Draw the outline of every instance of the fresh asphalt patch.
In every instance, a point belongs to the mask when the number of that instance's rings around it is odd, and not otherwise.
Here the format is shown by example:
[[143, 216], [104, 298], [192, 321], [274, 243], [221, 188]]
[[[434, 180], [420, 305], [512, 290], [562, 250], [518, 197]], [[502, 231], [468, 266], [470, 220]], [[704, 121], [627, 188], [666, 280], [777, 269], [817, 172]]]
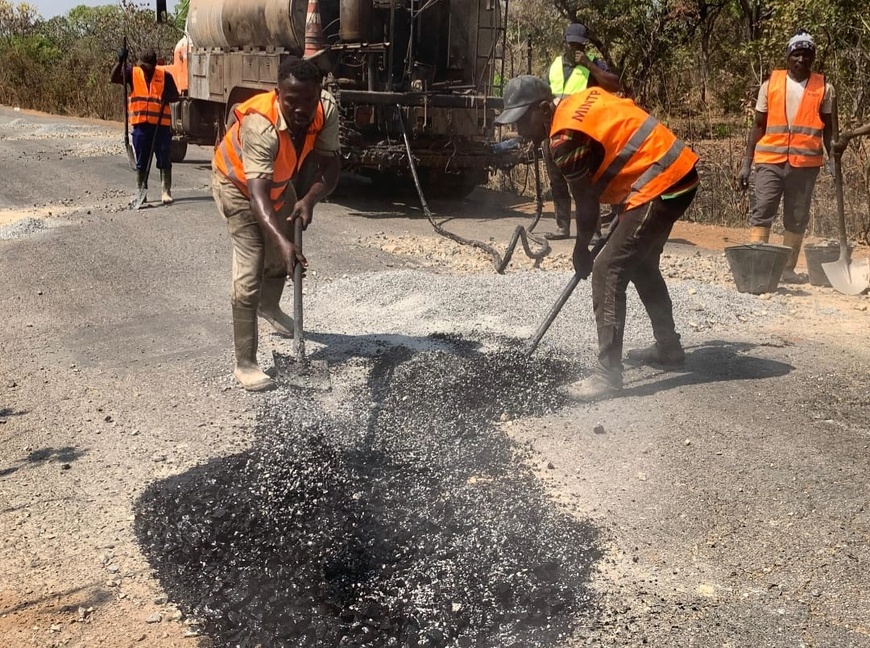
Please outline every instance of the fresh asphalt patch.
[[518, 350], [482, 354], [459, 342], [450, 352], [395, 347], [363, 360], [365, 377], [327, 409], [309, 394], [278, 389], [263, 407], [256, 444], [247, 452], [219, 459], [150, 486], [136, 504], [136, 536], [170, 598], [200, 623], [217, 646], [525, 646], [553, 646], [598, 614], [595, 602], [587, 588], [593, 566], [602, 554], [595, 526], [568, 516], [550, 501], [525, 461], [531, 453], [497, 429], [500, 421], [549, 413], [561, 406], [554, 387], [572, 376], [567, 363], [545, 358], [526, 359]]

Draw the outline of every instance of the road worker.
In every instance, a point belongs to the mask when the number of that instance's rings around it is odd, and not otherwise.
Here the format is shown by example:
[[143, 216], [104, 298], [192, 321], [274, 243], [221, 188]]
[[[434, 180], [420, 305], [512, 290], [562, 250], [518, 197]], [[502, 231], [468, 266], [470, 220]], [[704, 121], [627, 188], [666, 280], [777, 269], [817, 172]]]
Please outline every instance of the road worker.
[[[700, 179], [695, 167], [699, 157], [657, 120], [628, 99], [620, 98], [599, 87], [589, 88], [564, 99], [554, 109], [552, 92], [547, 84], [534, 76], [524, 75], [510, 80], [505, 89], [503, 112], [494, 120], [500, 124], [515, 123], [519, 135], [537, 144], [548, 138], [554, 162], [564, 175], [577, 201], [576, 217], [577, 235], [573, 255], [574, 270], [582, 279], [592, 275], [593, 308], [598, 332], [598, 363], [590, 376], [560, 389], [568, 398], [587, 402], [612, 395], [622, 389], [622, 358], [627, 283], [633, 282], [651, 320], [655, 345], [628, 353], [630, 358], [645, 364], [672, 366], [683, 364], [685, 355], [674, 323], [671, 300], [659, 267], [660, 256], [674, 223], [684, 214], [695, 196]], [[588, 247], [598, 220], [600, 204], [622, 205], [608, 241], [594, 260]]]
[[816, 50], [812, 36], [801, 30], [790, 39], [787, 48], [787, 69], [773, 71], [760, 88], [755, 109], [755, 119], [748, 139], [746, 151], [737, 180], [739, 188], [747, 189], [753, 160], [755, 164], [755, 200], [750, 219], [750, 243], [769, 243], [771, 228], [781, 201], [783, 206], [783, 245], [792, 248], [782, 278], [783, 282], [796, 282], [802, 280], [794, 272], [809, 219], [813, 191], [820, 168], [824, 165], [823, 148], [827, 151], [829, 168], [833, 174], [833, 160], [831, 156], [833, 88], [822, 75], [811, 71]]
[[[555, 58], [549, 69], [548, 80], [556, 104], [566, 97], [590, 87], [598, 86], [610, 92], [617, 92], [620, 88], [619, 78], [609, 70], [605, 61], [601, 58], [587, 53], [590, 42], [588, 30], [585, 25], [577, 23], [568, 24], [565, 33], [565, 48], [563, 54]], [[542, 143], [542, 152], [550, 182], [556, 222], [556, 231], [545, 233], [545, 238], [556, 240], [570, 238], [571, 204], [572, 197], [567, 182], [553, 162], [546, 140]]]
[[[273, 387], [273, 380], [257, 366], [258, 315], [270, 323], [277, 334], [293, 336], [294, 321], [279, 306], [288, 273], [291, 277], [296, 263], [307, 266], [307, 261], [294, 243], [292, 222], [301, 218], [304, 229], [312, 222], [314, 206], [331, 192], [337, 184], [340, 169], [338, 108], [334, 98], [321, 88], [321, 73], [312, 62], [289, 56], [280, 64], [276, 89], [256, 95], [235, 107], [226, 135], [216, 149], [213, 161], [213, 193], [219, 212], [225, 220], [233, 244], [232, 305], [235, 358], [234, 377], [248, 391], [260, 391]], [[293, 184], [302, 175], [308, 176], [305, 186]]]
[[129, 119], [132, 126], [132, 143], [135, 154], [137, 177], [137, 189], [141, 191], [146, 186], [150, 159], [154, 154], [161, 181], [161, 202], [166, 205], [173, 203], [171, 194], [172, 174], [171, 151], [171, 114], [170, 103], [178, 100], [179, 94], [171, 73], [157, 67], [157, 56], [153, 49], [143, 51], [136, 66], [127, 64], [128, 52], [124, 47], [117, 51], [118, 60], [111, 72], [111, 82], [123, 85], [125, 77], [128, 85], [128, 107]]

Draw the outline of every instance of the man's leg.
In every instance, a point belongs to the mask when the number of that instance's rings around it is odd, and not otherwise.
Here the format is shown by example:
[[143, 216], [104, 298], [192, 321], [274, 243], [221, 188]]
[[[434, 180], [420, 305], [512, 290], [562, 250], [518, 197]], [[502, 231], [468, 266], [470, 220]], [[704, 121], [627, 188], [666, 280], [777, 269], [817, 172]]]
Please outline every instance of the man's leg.
[[785, 165], [765, 164], [757, 164], [755, 172], [755, 203], [752, 209], [750, 219], [750, 243], [765, 243], [769, 241], [770, 230], [774, 221], [784, 189]]
[[219, 211], [225, 220], [233, 247], [231, 305], [232, 303], [235, 361], [234, 376], [245, 389], [251, 391], [261, 391], [275, 386], [272, 379], [261, 370], [257, 363], [258, 336], [257, 317], [265, 258], [265, 245], [262, 231], [251, 210], [250, 203], [233, 188], [220, 182], [213, 176], [213, 193]]
[[784, 182], [783, 215], [784, 236], [782, 244], [792, 249], [783, 274], [783, 280], [787, 282], [799, 282], [800, 280], [794, 271], [800, 252], [804, 236], [809, 220], [813, 191], [819, 172], [819, 167], [800, 168], [788, 167]]
[[[258, 312], [259, 316], [267, 321], [279, 335], [290, 337], [294, 335], [294, 320], [280, 308], [280, 302], [287, 279], [287, 271], [284, 261], [268, 239], [265, 243], [265, 264]], [[294, 225], [287, 220], [297, 199], [297, 195], [292, 182], [285, 193], [285, 204], [278, 214], [283, 233], [289, 240], [294, 240]]]
[[136, 160], [137, 182], [137, 190], [141, 190], [144, 186], [147, 190], [147, 184], [146, 171], [149, 160], [149, 150], [150, 152], [155, 126], [147, 124], [137, 124], [133, 126], [132, 135], [132, 143]]
[[667, 200], [658, 199], [653, 202], [648, 235], [649, 245], [640, 251], [631, 278], [650, 318], [656, 343], [650, 347], [629, 351], [628, 358], [644, 364], [657, 364], [673, 366], [684, 364], [685, 355], [674, 323], [672, 303], [666, 284], [660, 270], [660, 258], [673, 226], [689, 207], [696, 193], [694, 190], [683, 195]]
[[164, 205], [172, 204], [173, 200], [171, 195], [172, 173], [171, 150], [171, 143], [172, 137], [171, 128], [166, 126], [160, 126], [157, 131], [157, 137], [155, 143], [155, 147], [156, 165], [160, 172], [161, 186], [161, 200]]
[[568, 238], [570, 234], [571, 208], [571, 194], [567, 182], [558, 167], [554, 162], [549, 147], [549, 142], [546, 138], [542, 144], [542, 153], [550, 183], [554, 207], [557, 230], [554, 234], [545, 233], [545, 238], [552, 239]]

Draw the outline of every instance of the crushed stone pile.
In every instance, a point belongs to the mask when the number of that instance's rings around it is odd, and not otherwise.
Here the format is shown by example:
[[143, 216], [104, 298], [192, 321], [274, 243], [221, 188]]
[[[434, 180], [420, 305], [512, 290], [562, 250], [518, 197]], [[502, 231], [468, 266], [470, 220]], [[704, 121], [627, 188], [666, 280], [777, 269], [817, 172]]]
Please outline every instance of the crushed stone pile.
[[150, 487], [137, 504], [136, 530], [144, 551], [173, 601], [201, 620], [217, 646], [285, 646], [520, 647], [551, 646], [569, 636], [581, 619], [596, 615], [596, 606], [586, 588], [594, 562], [600, 557], [595, 529], [556, 510], [522, 461], [525, 453], [498, 430], [495, 423], [508, 417], [541, 414], [557, 407], [553, 387], [565, 378], [565, 364], [544, 360], [528, 362], [513, 353], [481, 354], [459, 343], [452, 353], [398, 349], [371, 358], [367, 380], [327, 413], [311, 399], [281, 390], [271, 397], [260, 425], [258, 443], [250, 452], [215, 461]]

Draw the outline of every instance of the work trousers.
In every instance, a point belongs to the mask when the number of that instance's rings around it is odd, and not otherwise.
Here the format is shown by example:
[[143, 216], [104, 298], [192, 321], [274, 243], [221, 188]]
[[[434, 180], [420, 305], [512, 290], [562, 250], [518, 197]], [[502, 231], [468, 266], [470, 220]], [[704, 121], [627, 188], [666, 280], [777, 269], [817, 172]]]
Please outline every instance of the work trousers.
[[159, 126], [152, 124], [135, 124], [132, 131], [132, 143], [136, 159], [136, 167], [137, 171], [143, 171], [147, 168], [149, 161], [149, 153], [153, 147], [153, 154], [156, 158], [156, 165], [158, 169], [167, 169], [171, 167], [171, 159], [170, 155], [172, 134], [170, 126]]
[[670, 200], [657, 199], [622, 214], [607, 243], [595, 259], [591, 278], [594, 310], [598, 335], [600, 368], [606, 372], [621, 371], [626, 308], [626, 292], [629, 281], [633, 283], [650, 318], [656, 341], [664, 347], [680, 342], [674, 323], [671, 298], [659, 267], [660, 257], [674, 224], [687, 210], [697, 192], [693, 190]]
[[[234, 307], [255, 310], [259, 307], [262, 279], [275, 278], [286, 279], [287, 273], [285, 265], [276, 248], [264, 234], [254, 214], [249, 200], [233, 185], [217, 172], [213, 172], [212, 183], [213, 195], [219, 211], [226, 223], [233, 245], [231, 302]], [[285, 204], [278, 215], [282, 233], [293, 242], [293, 227], [287, 220], [296, 201], [296, 190], [291, 182], [285, 194]]]
[[793, 167], [787, 163], [780, 164], [757, 164], [755, 168], [755, 204], [752, 209], [750, 225], [771, 228], [781, 201], [783, 206], [783, 225], [785, 230], [797, 234], [804, 234], [808, 225], [813, 189], [821, 167]]

